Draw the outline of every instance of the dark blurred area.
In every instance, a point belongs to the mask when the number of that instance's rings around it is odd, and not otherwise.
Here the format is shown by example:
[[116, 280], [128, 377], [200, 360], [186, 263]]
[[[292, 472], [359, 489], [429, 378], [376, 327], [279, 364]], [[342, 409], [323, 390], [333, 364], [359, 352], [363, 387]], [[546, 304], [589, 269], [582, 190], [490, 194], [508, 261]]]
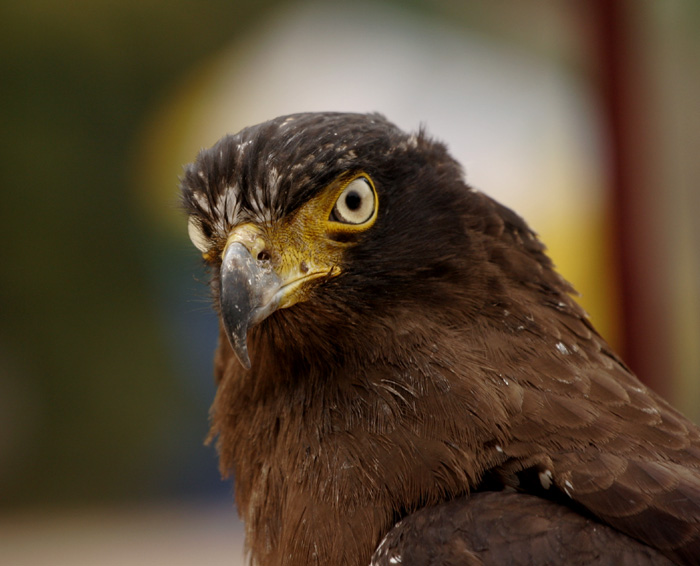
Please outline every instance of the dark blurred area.
[[[333, 43], [335, 35], [355, 34], [359, 44], [371, 41], [339, 17], [328, 28], [307, 32], [293, 14], [314, 14], [336, 2], [154, 0], [63, 3], [35, 0], [2, 4], [2, 87], [2, 277], [0, 281], [0, 510], [9, 516], [21, 510], [205, 499], [231, 502], [231, 486], [218, 478], [215, 449], [203, 445], [214, 387], [210, 364], [217, 331], [198, 254], [186, 239], [186, 221], [179, 216], [177, 186], [182, 164], [226, 132], [266, 118], [279, 107], [265, 98], [272, 90], [289, 105], [288, 111], [335, 109], [334, 99], [308, 101], [327, 82], [325, 65], [343, 67], [345, 59], [297, 63], [319, 81], [270, 85], [240, 78], [263, 76], [269, 52], [295, 49], [279, 42], [285, 25]], [[700, 233], [695, 216], [700, 209], [700, 3], [691, 0], [631, 1], [498, 0], [493, 2], [410, 1], [366, 2], [344, 8], [369, 21], [373, 13], [403, 14], [415, 29], [437, 24], [503, 50], [524, 54], [566, 78], [600, 126], [593, 143], [600, 173], [590, 221], [571, 239], [577, 246], [589, 236], [596, 250], [569, 253], [555, 227], [582, 221], [564, 216], [573, 209], [547, 187], [545, 197], [562, 204], [561, 222], [546, 224], [560, 209], [541, 208], [543, 221], [536, 225], [565, 274], [583, 292], [582, 303], [642, 378], [696, 420], [700, 420]], [[225, 55], [262, 74], [231, 70], [230, 85], [219, 98], [238, 115], [229, 121], [212, 119], [201, 139], [192, 133], [202, 124], [192, 108], [214, 107], [211, 98]], [[416, 116], [441, 138], [440, 122], [412, 98], [382, 97], [376, 82], [365, 82], [378, 98], [363, 99], [356, 109]], [[440, 76], [413, 82], [400, 67], [384, 71], [389, 84], [441, 91]], [[567, 163], [553, 142], [542, 150], [544, 169]], [[469, 96], [452, 92], [454, 122], [469, 114]], [[581, 181], [575, 169], [563, 169], [561, 186]], [[503, 145], [487, 135], [487, 126], [477, 139], [480, 147]], [[371, 67], [374, 61], [351, 52], [347, 59]], [[242, 95], [261, 99], [250, 113]], [[464, 54], [451, 49], [445, 69]], [[535, 144], [546, 129], [529, 127]], [[487, 72], [506, 73], [484, 59]], [[489, 167], [486, 156], [472, 168]], [[574, 121], [566, 135], [577, 135]]]

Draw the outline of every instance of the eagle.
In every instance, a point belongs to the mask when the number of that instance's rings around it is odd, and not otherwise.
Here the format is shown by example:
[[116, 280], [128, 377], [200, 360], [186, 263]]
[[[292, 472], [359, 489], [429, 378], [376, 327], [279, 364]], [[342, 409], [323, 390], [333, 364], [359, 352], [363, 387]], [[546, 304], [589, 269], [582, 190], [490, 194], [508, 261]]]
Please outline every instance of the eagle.
[[639, 381], [599, 334], [573, 297], [574, 289], [555, 270], [543, 244], [519, 215], [466, 184], [461, 165], [423, 129], [407, 134], [379, 114], [303, 113], [279, 117], [224, 137], [186, 166], [180, 184], [190, 237], [210, 271], [210, 287], [220, 324], [214, 366], [217, 391], [212, 407], [210, 441], [216, 441], [222, 475], [235, 477], [235, 501], [244, 522], [251, 563], [263, 566], [471, 565], [476, 564], [700, 564], [700, 429]]

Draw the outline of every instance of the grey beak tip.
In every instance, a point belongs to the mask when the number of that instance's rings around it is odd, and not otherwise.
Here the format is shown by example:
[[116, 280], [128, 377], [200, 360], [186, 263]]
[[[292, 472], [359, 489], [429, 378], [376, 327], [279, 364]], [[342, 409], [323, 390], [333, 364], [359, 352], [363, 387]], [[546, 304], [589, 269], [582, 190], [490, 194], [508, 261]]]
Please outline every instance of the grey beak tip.
[[236, 349], [235, 352], [237, 358], [240, 363], [245, 369], [250, 370], [251, 368], [251, 363], [247, 349], [247, 347], [243, 347], [245, 348]]
[[247, 341], [248, 321], [247, 316], [242, 320], [231, 324], [227, 317], [225, 317], [225, 321], [230, 323], [226, 325], [228, 338], [234, 353], [241, 364], [245, 369], [250, 369], [251, 363], [247, 346]]

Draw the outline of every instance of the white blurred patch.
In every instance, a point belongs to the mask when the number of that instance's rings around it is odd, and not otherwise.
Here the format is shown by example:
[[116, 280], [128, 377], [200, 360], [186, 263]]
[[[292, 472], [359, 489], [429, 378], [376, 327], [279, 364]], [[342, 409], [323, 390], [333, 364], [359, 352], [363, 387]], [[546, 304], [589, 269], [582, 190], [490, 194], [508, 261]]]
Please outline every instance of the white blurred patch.
[[247, 37], [234, 42], [212, 67], [211, 80], [198, 107], [200, 115], [191, 121], [201, 129], [195, 136], [209, 144], [223, 134], [284, 114], [306, 111], [338, 111], [381, 112], [406, 131], [415, 131], [424, 123], [430, 134], [447, 143], [453, 155], [465, 166], [467, 181], [520, 213], [537, 229], [538, 221], [569, 210], [578, 214], [600, 205], [602, 169], [600, 134], [596, 113], [590, 98], [552, 61], [536, 57], [436, 20], [418, 19], [400, 8], [370, 3], [346, 5], [320, 2], [301, 2], [275, 14]]
[[543, 488], [547, 490], [552, 486], [553, 476], [551, 470], [547, 469], [538, 474], [540, 482]]

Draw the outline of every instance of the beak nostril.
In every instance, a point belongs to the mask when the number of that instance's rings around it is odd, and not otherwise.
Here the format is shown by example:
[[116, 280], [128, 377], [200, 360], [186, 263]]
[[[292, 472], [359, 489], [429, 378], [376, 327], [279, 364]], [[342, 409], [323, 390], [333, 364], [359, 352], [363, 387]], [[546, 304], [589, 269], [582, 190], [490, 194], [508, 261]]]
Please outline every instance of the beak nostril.
[[304, 274], [306, 274], [307, 273], [309, 269], [307, 263], [304, 261], [302, 261], [300, 265], [300, 271]]
[[261, 250], [257, 255], [257, 260], [261, 262], [269, 261], [270, 259], [270, 253], [265, 250]]

